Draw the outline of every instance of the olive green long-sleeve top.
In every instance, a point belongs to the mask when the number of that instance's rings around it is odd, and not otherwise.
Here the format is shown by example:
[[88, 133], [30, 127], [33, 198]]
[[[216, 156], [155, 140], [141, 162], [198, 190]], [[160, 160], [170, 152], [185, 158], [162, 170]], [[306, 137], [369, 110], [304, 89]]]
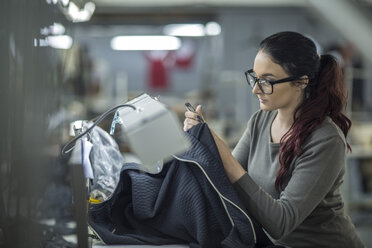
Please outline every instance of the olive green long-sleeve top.
[[271, 143], [270, 127], [278, 111], [259, 111], [252, 116], [242, 137], [233, 151], [233, 155], [248, 172], [233, 184], [250, 214], [260, 223], [276, 244], [299, 248], [300, 247], [365, 247], [356, 234], [355, 228], [350, 219], [344, 212], [343, 203], [339, 188], [342, 183], [345, 170], [347, 147], [343, 133], [331, 119], [327, 118], [308, 138], [303, 147], [302, 154], [292, 160], [290, 167], [292, 171], [291, 176], [285, 181], [283, 190], [278, 193], [275, 188], [276, 173], [279, 167], [279, 143]]

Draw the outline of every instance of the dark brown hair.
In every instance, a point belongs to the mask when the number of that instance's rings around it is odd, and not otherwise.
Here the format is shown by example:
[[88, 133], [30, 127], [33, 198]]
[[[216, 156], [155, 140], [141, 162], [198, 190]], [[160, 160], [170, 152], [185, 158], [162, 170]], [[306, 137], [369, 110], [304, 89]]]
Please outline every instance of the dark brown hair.
[[[346, 137], [351, 126], [351, 120], [346, 117], [342, 112], [346, 104], [346, 88], [344, 83], [342, 70], [333, 56], [329, 55], [318, 56], [315, 45], [312, 40], [296, 32], [280, 32], [269, 37], [263, 40], [260, 45], [259, 50], [270, 56], [273, 61], [281, 66], [288, 75], [296, 77], [308, 76], [309, 82], [305, 90], [305, 97], [301, 104], [297, 107], [294, 113], [294, 121], [290, 129], [281, 139], [280, 143], [279, 160], [280, 164], [275, 183], [276, 190], [279, 192], [283, 185], [284, 180], [291, 174], [289, 167], [291, 162], [295, 156], [299, 156], [302, 151], [302, 146], [308, 137], [318, 125], [322, 123], [328, 115], [342, 131], [346, 139]], [[351, 151], [351, 146], [347, 144], [349, 151]]]

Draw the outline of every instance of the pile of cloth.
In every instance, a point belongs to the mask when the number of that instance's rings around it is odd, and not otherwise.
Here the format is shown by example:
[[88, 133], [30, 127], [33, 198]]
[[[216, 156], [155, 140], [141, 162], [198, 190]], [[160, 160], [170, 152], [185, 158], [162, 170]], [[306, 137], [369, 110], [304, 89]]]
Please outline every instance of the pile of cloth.
[[275, 247], [268, 238], [261, 227], [249, 215], [226, 175], [216, 145], [206, 123], [195, 126], [185, 133], [191, 144], [191, 148], [183, 154], [174, 155], [174, 158], [164, 163], [162, 170], [156, 174], [147, 173], [140, 169], [141, 165], [134, 163], [127, 163], [122, 166], [118, 183], [115, 189], [108, 199], [98, 204], [90, 204], [88, 212], [90, 229], [106, 244], [131, 244], [144, 245], [187, 244], [191, 247], [215, 248], [222, 247], [236, 248], [259, 247]]

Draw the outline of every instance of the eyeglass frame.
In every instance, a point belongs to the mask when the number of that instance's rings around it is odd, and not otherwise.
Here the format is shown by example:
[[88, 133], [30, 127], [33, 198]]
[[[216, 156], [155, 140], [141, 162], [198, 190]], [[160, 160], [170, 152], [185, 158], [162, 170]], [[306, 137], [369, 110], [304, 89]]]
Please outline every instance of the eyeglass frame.
[[[273, 85], [276, 84], [293, 81], [299, 79], [299, 77], [293, 77], [293, 76], [277, 80], [273, 81], [266, 79], [260, 79], [257, 77], [252, 75], [252, 73], [254, 73], [253, 69], [251, 69], [244, 72], [247, 82], [250, 87], [254, 88], [254, 85], [258, 83], [258, 85], [262, 93], [268, 95], [273, 94]], [[257, 82], [260, 80], [264, 80], [268, 82], [271, 86], [271, 93], [265, 93], [260, 83]], [[254, 81], [255, 81], [253, 86], [251, 85], [249, 80], [248, 75], [254, 79]]]

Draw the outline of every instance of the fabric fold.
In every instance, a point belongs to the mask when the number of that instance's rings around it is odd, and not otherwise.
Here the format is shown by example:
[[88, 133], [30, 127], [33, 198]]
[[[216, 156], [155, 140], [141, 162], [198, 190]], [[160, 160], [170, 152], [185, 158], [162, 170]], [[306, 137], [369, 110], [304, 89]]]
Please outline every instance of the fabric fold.
[[161, 172], [157, 174], [150, 174], [140, 170], [138, 164], [130, 163], [124, 165], [121, 171], [119, 182], [111, 197], [103, 203], [90, 205], [88, 210], [89, 224], [105, 244], [150, 244], [154, 245], [175, 244], [187, 244], [191, 247], [209, 247], [213, 248], [222, 247], [266, 247], [272, 245], [260, 226], [249, 216], [226, 175], [214, 141], [207, 124], [198, 124], [185, 133], [191, 142], [191, 149], [184, 153], [165, 163]]

